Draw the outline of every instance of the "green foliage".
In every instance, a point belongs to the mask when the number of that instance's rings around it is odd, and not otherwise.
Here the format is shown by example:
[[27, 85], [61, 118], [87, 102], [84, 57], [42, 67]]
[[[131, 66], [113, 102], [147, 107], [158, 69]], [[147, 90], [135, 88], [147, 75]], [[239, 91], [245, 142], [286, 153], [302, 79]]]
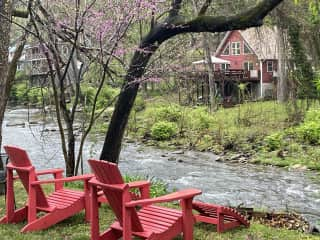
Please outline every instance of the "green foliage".
[[316, 122], [320, 122], [320, 110], [316, 109], [312, 109], [306, 112], [304, 123], [305, 122], [312, 122], [312, 121]]
[[301, 125], [296, 129], [298, 138], [302, 141], [311, 144], [319, 144], [320, 142], [320, 122], [310, 121], [311, 122], [306, 122]]
[[295, 65], [294, 71], [293, 69], [290, 76], [298, 82], [299, 82], [298, 94], [302, 97], [315, 97], [314, 73], [312, 69], [312, 65], [310, 63], [307, 58], [306, 51], [303, 46], [301, 38], [301, 27], [296, 22], [292, 21], [287, 25], [289, 26], [288, 31], [288, 40], [292, 49], [292, 59]]
[[24, 81], [14, 84], [11, 90], [10, 96], [10, 100], [16, 103], [17, 104], [24, 104], [28, 103], [37, 105], [41, 105], [43, 101], [48, 102], [49, 100], [50, 93], [48, 89], [47, 88], [35, 87], [29, 87], [27, 82], [25, 81]]
[[133, 109], [135, 112], [139, 112], [144, 110], [146, 106], [145, 102], [142, 96], [140, 95], [138, 95], [135, 100], [134, 106]]
[[214, 123], [215, 121], [214, 117], [208, 112], [206, 108], [199, 108], [188, 112], [188, 116], [189, 127], [190, 127], [195, 130], [199, 130], [201, 131], [209, 129]]
[[125, 175], [124, 177], [124, 181], [127, 182], [131, 182], [143, 180], [147, 179], [151, 184], [150, 191], [150, 196], [153, 197], [158, 197], [164, 195], [168, 193], [168, 187], [166, 183], [159, 179], [154, 178], [150, 178], [141, 176], [135, 176]]
[[155, 111], [153, 113], [156, 119], [156, 121], [164, 121], [173, 122], [177, 122], [181, 119], [182, 113], [181, 107], [180, 107], [177, 105], [171, 105], [167, 106], [162, 106], [155, 109], [154, 109]]
[[264, 139], [266, 146], [267, 150], [272, 151], [276, 150], [281, 148], [282, 144], [283, 136], [281, 133], [274, 133], [264, 138], [266, 139]]
[[319, 144], [320, 142], [320, 110], [316, 109], [312, 109], [307, 112], [305, 118], [304, 122], [299, 126], [296, 129], [296, 134], [299, 140], [303, 142], [306, 142], [310, 144]]
[[98, 98], [97, 104], [97, 108], [100, 109], [101, 109], [107, 106], [110, 102], [114, 98], [119, 94], [119, 90], [106, 85], [106, 86], [103, 87]]
[[174, 123], [166, 121], [159, 121], [161, 122], [157, 122], [152, 126], [151, 131], [151, 135], [153, 139], [162, 141], [163, 140], [168, 140], [172, 138], [173, 136], [177, 134], [177, 125]]
[[[107, 106], [110, 102], [119, 92], [119, 90], [111, 87], [107, 85], [106, 85], [101, 89], [96, 105], [97, 109], [101, 109]], [[89, 109], [93, 106], [96, 93], [97, 93], [97, 89], [93, 84], [87, 83], [85, 83], [81, 85], [81, 102], [87, 107], [89, 107]]]

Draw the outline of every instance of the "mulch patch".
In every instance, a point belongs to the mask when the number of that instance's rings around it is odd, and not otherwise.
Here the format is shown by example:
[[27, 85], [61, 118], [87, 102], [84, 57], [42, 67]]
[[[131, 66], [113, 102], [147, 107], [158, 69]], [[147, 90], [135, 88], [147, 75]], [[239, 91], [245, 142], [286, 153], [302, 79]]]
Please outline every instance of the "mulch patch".
[[251, 208], [236, 208], [237, 210], [238, 211], [247, 216], [248, 219], [256, 221], [264, 225], [277, 228], [284, 228], [290, 230], [297, 230], [303, 232], [316, 232], [316, 229], [311, 229], [311, 227], [309, 223], [304, 219], [304, 217], [299, 214], [295, 213], [285, 213], [261, 212], [255, 211]]

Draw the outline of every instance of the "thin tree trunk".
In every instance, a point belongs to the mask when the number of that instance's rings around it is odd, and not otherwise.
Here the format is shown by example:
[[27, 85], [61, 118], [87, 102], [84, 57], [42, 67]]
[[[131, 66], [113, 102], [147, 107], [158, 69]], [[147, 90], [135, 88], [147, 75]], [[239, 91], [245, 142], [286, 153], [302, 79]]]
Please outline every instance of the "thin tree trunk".
[[[203, 32], [205, 33], [202, 33], [202, 43], [206, 62], [207, 62], [206, 68], [207, 68], [208, 77], [209, 89], [209, 107], [211, 113], [216, 107], [215, 94], [216, 96], [216, 89], [214, 79], [214, 66], [212, 62], [211, 55], [210, 43], [209, 41], [210, 35], [211, 34]], [[193, 0], [193, 5], [194, 13], [197, 13], [199, 10], [197, 3], [195, 0]]]
[[202, 34], [203, 40], [203, 47], [205, 54], [205, 58], [207, 62], [207, 67], [209, 86], [209, 108], [212, 113], [216, 108], [216, 97], [215, 99], [216, 92], [216, 88], [214, 78], [214, 66], [212, 62], [211, 55], [210, 47], [208, 39], [210, 37], [208, 33], [204, 33]]
[[11, 24], [6, 20], [11, 18], [12, 1], [8, 0], [0, 1], [0, 12], [2, 16], [0, 16], [0, 150], [2, 143], [2, 127], [4, 115], [5, 110], [9, 94], [8, 73], [9, 68], [8, 59], [8, 54], [9, 54], [8, 50], [10, 42], [10, 36]]
[[287, 102], [289, 97], [288, 77], [287, 70], [288, 72], [287, 61], [287, 53], [286, 38], [285, 29], [283, 29], [280, 24], [278, 28], [277, 41], [277, 47], [279, 63], [278, 64], [278, 72], [277, 93], [277, 98], [278, 102]]

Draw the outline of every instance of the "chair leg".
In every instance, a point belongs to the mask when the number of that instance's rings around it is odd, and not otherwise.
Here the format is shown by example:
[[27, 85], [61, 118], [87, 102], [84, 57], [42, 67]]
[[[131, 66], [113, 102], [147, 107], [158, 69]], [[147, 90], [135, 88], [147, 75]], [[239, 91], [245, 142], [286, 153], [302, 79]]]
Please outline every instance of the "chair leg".
[[186, 240], [192, 240], [193, 238], [193, 228], [194, 220], [192, 212], [192, 199], [186, 199], [181, 201], [181, 204], [183, 216], [183, 239]]
[[24, 221], [27, 217], [27, 212], [28, 210], [26, 206], [15, 211], [14, 212], [10, 217], [10, 219], [7, 215], [0, 219], [0, 224], [11, 223], [18, 223]]
[[219, 210], [217, 213], [218, 217], [217, 232], [220, 233], [224, 232], [224, 214], [222, 214]]
[[[114, 229], [110, 228], [108, 230], [103, 233], [99, 236], [98, 240], [106, 239], [111, 240], [117, 240], [121, 238], [123, 234], [122, 235], [122, 231], [118, 231]], [[95, 240], [97, 239], [93, 239], [91, 240]]]

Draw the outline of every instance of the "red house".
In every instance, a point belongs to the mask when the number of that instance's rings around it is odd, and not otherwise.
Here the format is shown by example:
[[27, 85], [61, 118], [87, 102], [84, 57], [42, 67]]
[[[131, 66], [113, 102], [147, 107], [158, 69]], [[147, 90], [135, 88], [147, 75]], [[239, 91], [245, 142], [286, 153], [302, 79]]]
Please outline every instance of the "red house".
[[275, 81], [277, 77], [278, 61], [277, 40], [277, 34], [276, 29], [267, 27], [261, 27], [259, 28], [252, 28], [242, 31], [238, 30], [227, 32], [217, 49], [214, 56], [229, 61], [231, 64], [215, 64], [215, 70], [243, 70], [249, 74], [248, 82], [250, 80], [252, 92], [258, 97], [268, 97], [273, 95], [275, 86]]

